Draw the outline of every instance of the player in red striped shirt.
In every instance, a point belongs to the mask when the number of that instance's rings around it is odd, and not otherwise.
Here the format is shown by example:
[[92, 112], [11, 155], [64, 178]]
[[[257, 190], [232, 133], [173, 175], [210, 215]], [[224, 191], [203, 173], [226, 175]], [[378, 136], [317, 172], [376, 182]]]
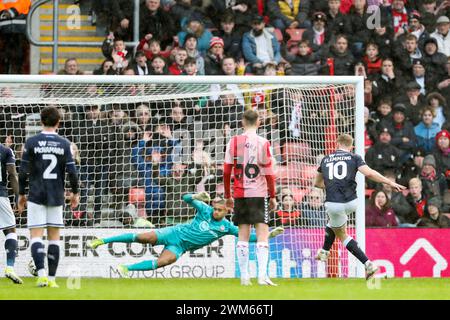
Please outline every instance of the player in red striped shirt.
[[[274, 210], [277, 205], [275, 187], [275, 178], [273, 170], [273, 159], [270, 149], [270, 142], [256, 134], [260, 123], [257, 112], [253, 110], [246, 110], [242, 121], [244, 129], [244, 134], [232, 137], [227, 145], [224, 168], [224, 181], [226, 204], [229, 209], [234, 208], [234, 223], [239, 226], [239, 234], [237, 246], [237, 255], [240, 268], [242, 285], [251, 285], [248, 269], [249, 261], [249, 249], [248, 245], [251, 228], [255, 224], [257, 239], [258, 285], [274, 285], [267, 275], [267, 267], [269, 255], [268, 239], [269, 233], [269, 209]], [[233, 168], [234, 170], [234, 193], [232, 199], [230, 181]]]

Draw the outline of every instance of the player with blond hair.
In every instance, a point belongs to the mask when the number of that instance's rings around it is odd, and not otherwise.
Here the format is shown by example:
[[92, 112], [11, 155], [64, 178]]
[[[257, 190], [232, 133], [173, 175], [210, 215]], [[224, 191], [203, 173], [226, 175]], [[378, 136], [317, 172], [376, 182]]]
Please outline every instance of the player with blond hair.
[[366, 271], [366, 279], [370, 279], [379, 269], [376, 265], [371, 262], [352, 237], [347, 234], [346, 226], [349, 213], [356, 211], [357, 205], [357, 197], [356, 190], [357, 184], [355, 178], [358, 171], [365, 175], [368, 178], [376, 182], [387, 184], [398, 191], [404, 190], [405, 187], [385, 177], [375, 170], [371, 169], [360, 156], [351, 152], [353, 148], [353, 138], [347, 134], [342, 134], [337, 139], [337, 150], [323, 158], [319, 167], [315, 182], [315, 186], [319, 188], [325, 189], [326, 193], [325, 205], [329, 220], [325, 230], [324, 246], [318, 252], [316, 258], [318, 260], [325, 261], [329, 258], [330, 250], [337, 236], [343, 244], [359, 261], [365, 265]]

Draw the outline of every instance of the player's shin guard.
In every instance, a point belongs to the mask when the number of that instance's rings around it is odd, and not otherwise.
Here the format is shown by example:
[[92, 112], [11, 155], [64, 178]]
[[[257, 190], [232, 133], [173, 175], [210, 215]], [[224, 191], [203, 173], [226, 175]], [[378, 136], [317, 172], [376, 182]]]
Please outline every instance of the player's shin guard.
[[250, 278], [248, 268], [249, 270], [249, 246], [248, 242], [242, 241], [238, 241], [237, 244], [237, 256], [241, 275], [241, 279], [246, 279]]
[[330, 250], [335, 240], [335, 234], [331, 227], [330, 228], [327, 224], [325, 231], [325, 236], [324, 243], [322, 249], [327, 251], [331, 251]]
[[103, 239], [104, 243], [111, 243], [118, 242], [127, 243], [131, 243], [136, 242], [137, 234], [131, 233], [125, 233], [127, 234], [122, 234], [120, 235], [107, 238], [105, 238]]
[[263, 280], [267, 278], [267, 269], [269, 254], [269, 247], [267, 242], [258, 242], [256, 252], [258, 264], [258, 279]]
[[130, 271], [139, 271], [154, 270], [158, 268], [157, 260], [155, 259], [151, 260], [142, 261], [142, 262], [126, 266], [129, 272]]
[[54, 280], [56, 275], [56, 273], [59, 261], [60, 253], [59, 241], [55, 240], [49, 240], [49, 244], [47, 253], [48, 267], [49, 276], [49, 280]]
[[14, 267], [16, 255], [17, 253], [17, 234], [15, 233], [10, 233], [6, 235], [6, 239], [4, 245], [6, 253], [7, 265], [9, 267]]
[[347, 249], [350, 252], [361, 262], [364, 264], [369, 260], [368, 258], [363, 251], [359, 248], [358, 244], [353, 238], [349, 236], [346, 240], [344, 240], [343, 244]]
[[41, 238], [32, 238], [31, 241], [31, 254], [35, 264], [37, 272], [39, 277], [44, 277], [46, 276], [45, 265], [45, 247]]

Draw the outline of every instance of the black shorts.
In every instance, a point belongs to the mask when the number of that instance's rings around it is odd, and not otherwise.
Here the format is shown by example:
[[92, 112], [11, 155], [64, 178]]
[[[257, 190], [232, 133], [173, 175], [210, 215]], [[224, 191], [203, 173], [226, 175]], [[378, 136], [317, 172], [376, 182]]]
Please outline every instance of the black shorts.
[[268, 198], [261, 197], [257, 198], [254, 198], [238, 198], [234, 200], [234, 212], [233, 221], [236, 225], [245, 224], [251, 224], [262, 223], [269, 224], [269, 215]]

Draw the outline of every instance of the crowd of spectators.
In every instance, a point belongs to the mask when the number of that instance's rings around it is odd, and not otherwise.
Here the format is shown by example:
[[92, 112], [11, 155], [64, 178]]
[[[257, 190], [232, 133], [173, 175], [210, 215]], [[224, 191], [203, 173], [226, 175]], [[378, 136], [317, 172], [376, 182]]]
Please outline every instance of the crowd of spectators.
[[[59, 74], [144, 75], [359, 75], [364, 77], [366, 163], [373, 168], [410, 188], [404, 193], [397, 193], [385, 187], [367, 182], [367, 226], [382, 227], [450, 226], [446, 213], [450, 211], [449, 179], [450, 118], [450, 0], [301, 0], [230, 0], [150, 0], [140, 1], [139, 44], [136, 48], [125, 46], [125, 42], [133, 40], [133, 0], [113, 0], [94, 8], [97, 14], [107, 17], [107, 29], [102, 48], [105, 60], [95, 71], [80, 71], [76, 59], [68, 59]], [[239, 125], [240, 116], [247, 106], [257, 107], [263, 118], [263, 131], [272, 139], [278, 131], [281, 151], [287, 141], [307, 141], [311, 149], [324, 151], [321, 133], [303, 131], [291, 126], [296, 117], [295, 106], [283, 105], [270, 101], [284, 101], [271, 92], [271, 98], [259, 104], [257, 95], [249, 101], [239, 93], [189, 101], [173, 101], [129, 107], [117, 106], [102, 107], [94, 106], [79, 113], [84, 114], [79, 125], [74, 125], [73, 137], [85, 139], [74, 143], [93, 147], [81, 148], [81, 179], [84, 184], [80, 212], [86, 212], [88, 186], [94, 186], [94, 208], [92, 216], [94, 223], [100, 221], [100, 206], [107, 189], [114, 190], [115, 202], [125, 202], [134, 180], [141, 180], [146, 194], [145, 210], [149, 220], [156, 216], [184, 217], [190, 215], [189, 208], [178, 202], [182, 193], [202, 188], [215, 194], [221, 178], [220, 166], [210, 159], [218, 157], [217, 141], [223, 142]], [[274, 224], [302, 226], [322, 226], [326, 220], [322, 193], [309, 188], [303, 198], [296, 197], [292, 191], [279, 192], [280, 208], [273, 213]], [[187, 132], [193, 138], [199, 131], [195, 127], [200, 122], [201, 130], [214, 133], [209, 140], [192, 139], [188, 153], [193, 159], [181, 161], [181, 136]], [[134, 172], [134, 177], [120, 176], [112, 181], [127, 181], [127, 185], [105, 185], [105, 175], [118, 165], [109, 160], [119, 156], [123, 163], [114, 172]], [[310, 112], [304, 105], [303, 116], [320, 118], [320, 112]], [[74, 131], [89, 127], [89, 135]], [[286, 166], [280, 152], [276, 153], [277, 159]], [[118, 140], [110, 139], [120, 135], [121, 148], [117, 147]], [[346, 122], [337, 125], [342, 129]]]

